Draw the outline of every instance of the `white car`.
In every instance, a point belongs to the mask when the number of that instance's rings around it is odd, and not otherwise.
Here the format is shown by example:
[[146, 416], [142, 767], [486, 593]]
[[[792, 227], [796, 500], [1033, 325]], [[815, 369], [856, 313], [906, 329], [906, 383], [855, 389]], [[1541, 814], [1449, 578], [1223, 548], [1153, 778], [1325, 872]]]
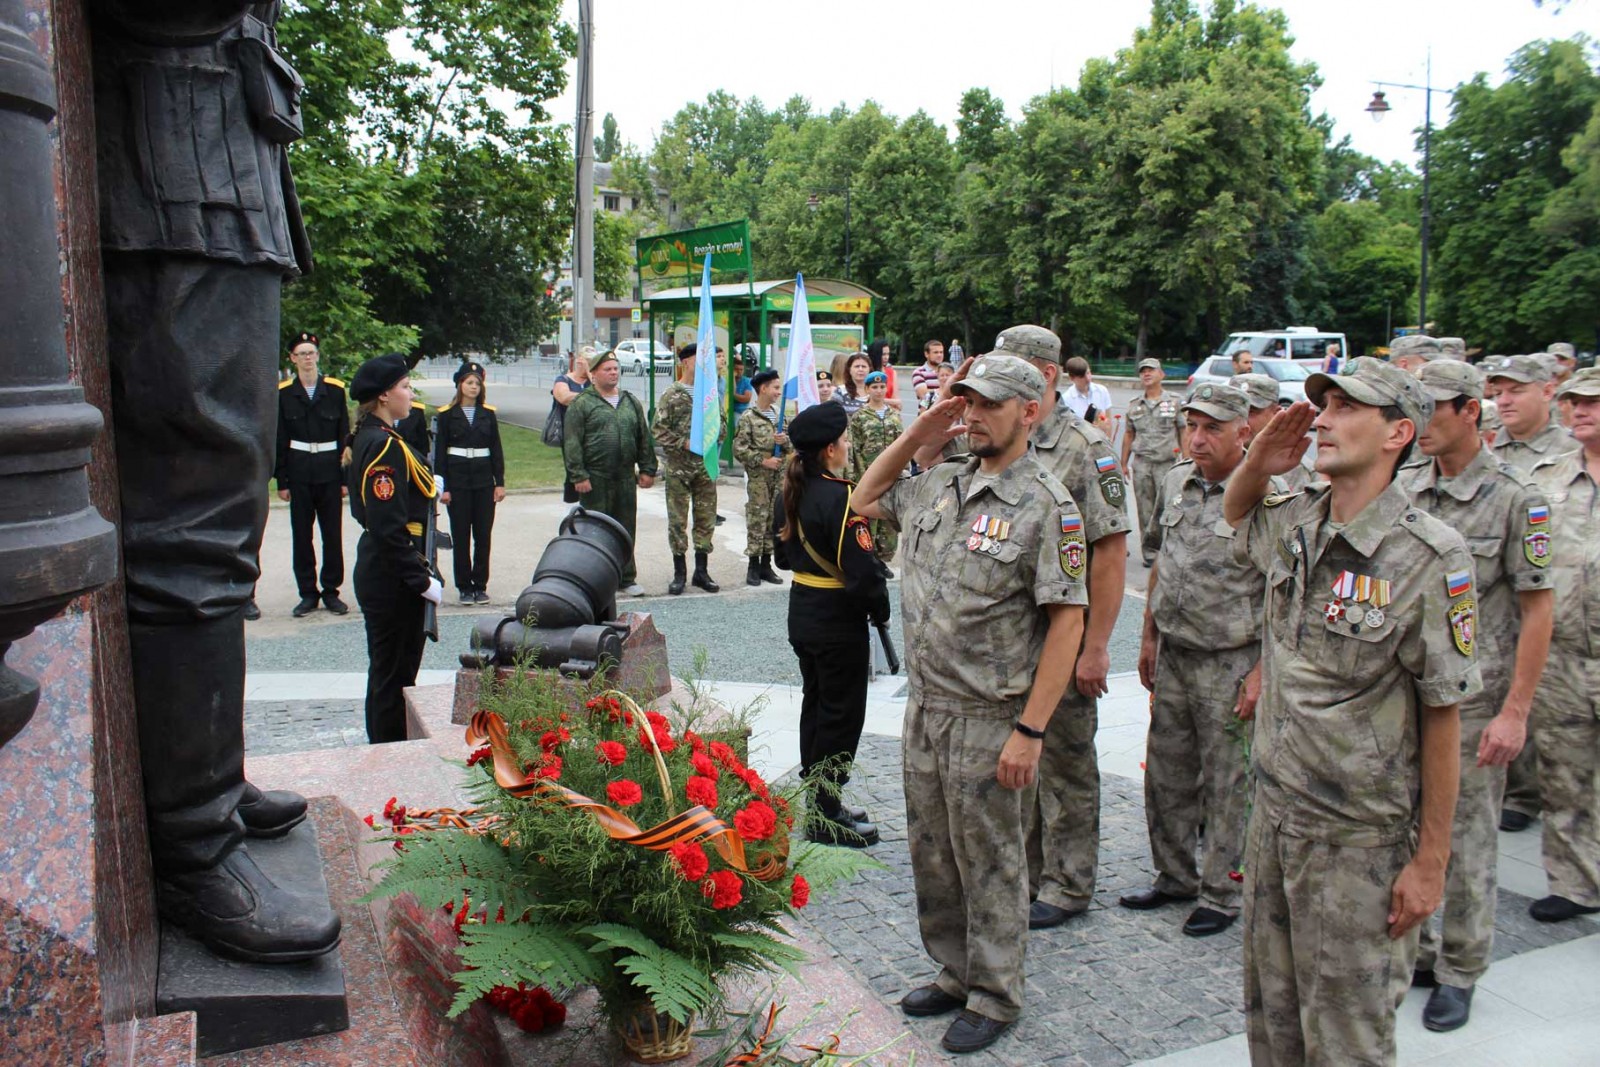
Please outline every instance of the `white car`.
[[[650, 342], [648, 338], [631, 338], [619, 342], [614, 350], [620, 366], [625, 370], [636, 375], [644, 375], [650, 363]], [[676, 360], [670, 347], [658, 341], [655, 346], [655, 369], [659, 372], [664, 371], [670, 373], [675, 366]]]
[[[1304, 381], [1317, 369], [1304, 363], [1285, 359], [1258, 357], [1253, 358], [1253, 372], [1268, 374], [1279, 383], [1280, 404], [1284, 406], [1306, 399]], [[1204, 383], [1225, 384], [1234, 376], [1231, 356], [1215, 355], [1205, 360], [1187, 382], [1190, 388]]]

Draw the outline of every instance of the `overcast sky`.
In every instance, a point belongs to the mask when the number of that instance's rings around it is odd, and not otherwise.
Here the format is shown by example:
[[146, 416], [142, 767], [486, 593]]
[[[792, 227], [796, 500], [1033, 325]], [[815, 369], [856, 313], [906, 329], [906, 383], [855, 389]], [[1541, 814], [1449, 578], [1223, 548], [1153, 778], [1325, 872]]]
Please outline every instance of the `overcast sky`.
[[[624, 139], [647, 151], [664, 121], [684, 105], [720, 88], [744, 99], [757, 95], [769, 109], [800, 93], [820, 112], [842, 103], [853, 110], [869, 98], [900, 119], [922, 108], [953, 135], [961, 93], [973, 86], [987, 87], [1017, 120], [1026, 101], [1056, 85], [1075, 85], [1084, 61], [1127, 46], [1150, 12], [1146, 0], [983, 0], [958, 5], [941, 0], [811, 0], [802, 4], [768, 0], [706, 0], [666, 5], [636, 0], [595, 0], [595, 129], [608, 111], [616, 116]], [[1390, 90], [1391, 114], [1379, 125], [1364, 111], [1378, 80], [1423, 84], [1430, 47], [1433, 85], [1449, 88], [1484, 70], [1496, 84], [1513, 49], [1538, 38], [1600, 37], [1600, 0], [1573, 0], [1564, 6], [1521, 0], [1284, 0], [1297, 59], [1314, 61], [1324, 82], [1311, 101], [1313, 113], [1327, 111], [1359, 151], [1415, 164], [1412, 131], [1422, 124], [1424, 93]], [[576, 99], [570, 91], [550, 106], [557, 121], [573, 121]], [[1448, 97], [1435, 92], [1435, 125], [1447, 118]], [[577, 0], [563, 0], [565, 16], [577, 24]]]

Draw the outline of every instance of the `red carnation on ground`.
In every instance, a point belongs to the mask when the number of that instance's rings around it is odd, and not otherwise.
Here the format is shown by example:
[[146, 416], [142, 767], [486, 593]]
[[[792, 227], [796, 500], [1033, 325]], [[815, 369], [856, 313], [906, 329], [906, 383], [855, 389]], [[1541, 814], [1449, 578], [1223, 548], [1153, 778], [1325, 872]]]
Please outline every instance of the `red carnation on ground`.
[[720, 870], [712, 873], [707, 881], [702, 884], [702, 890], [705, 896], [710, 898], [714, 909], [723, 910], [737, 906], [742, 900], [742, 881], [736, 873], [728, 870]]
[[627, 752], [624, 743], [612, 741], [602, 741], [595, 745], [597, 757], [600, 763], [616, 766], [620, 765], [625, 761]]
[[697, 750], [691, 756], [691, 763], [696, 773], [715, 781], [720, 772], [716, 764], [708, 757]]
[[468, 757], [466, 763], [469, 768], [492, 758], [492, 751], [490, 747], [486, 745], [473, 751]]
[[1244, 879], [1244, 876], [1242, 872], [1237, 870], [1228, 871], [1228, 878], [1233, 881], [1242, 883]]
[[385, 804], [382, 813], [383, 817], [387, 820], [392, 818], [396, 809], [397, 801], [397, 797], [391, 796]]
[[796, 909], [804, 908], [809, 903], [810, 885], [803, 875], [796, 874], [793, 880], [791, 892], [791, 904]]
[[702, 846], [693, 842], [674, 844], [668, 850], [673, 864], [686, 881], [698, 882], [706, 876], [709, 866], [709, 861]]
[[627, 778], [607, 784], [607, 797], [612, 803], [622, 807], [628, 807], [640, 803], [642, 799], [642, 789], [638, 783]]
[[371, 814], [367, 814], [363, 820], [369, 828], [376, 829], [375, 822], [375, 817]]
[[754, 801], [734, 815], [734, 825], [741, 838], [748, 842], [767, 840], [775, 833], [778, 818], [773, 808], [761, 801]]
[[710, 778], [696, 775], [688, 778], [685, 787], [686, 796], [691, 803], [701, 805], [709, 809], [714, 809], [719, 801], [715, 782]]

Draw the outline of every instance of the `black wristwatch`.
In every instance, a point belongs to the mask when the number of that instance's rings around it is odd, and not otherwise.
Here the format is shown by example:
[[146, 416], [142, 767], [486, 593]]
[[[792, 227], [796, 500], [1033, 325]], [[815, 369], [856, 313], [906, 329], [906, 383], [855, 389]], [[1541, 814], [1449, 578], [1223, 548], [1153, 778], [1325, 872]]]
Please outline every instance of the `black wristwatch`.
[[1031, 739], [1039, 740], [1043, 740], [1046, 735], [1045, 730], [1032, 728], [1024, 723], [1019, 719], [1014, 725], [1014, 730]]

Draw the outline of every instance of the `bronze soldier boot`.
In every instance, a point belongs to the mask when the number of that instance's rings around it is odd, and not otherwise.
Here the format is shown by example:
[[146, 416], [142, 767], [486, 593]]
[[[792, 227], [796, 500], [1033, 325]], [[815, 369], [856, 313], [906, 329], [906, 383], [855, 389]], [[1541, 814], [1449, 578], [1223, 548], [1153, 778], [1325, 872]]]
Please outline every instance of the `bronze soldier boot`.
[[759, 558], [759, 576], [761, 581], [771, 584], [783, 585], [783, 580], [774, 570], [771, 563], [772, 557], [770, 553], [764, 553]]
[[306, 818], [307, 803], [304, 797], [286, 790], [263, 791], [247, 781], [244, 784], [244, 792], [236, 810], [243, 824], [247, 837], [274, 838], [284, 835]]
[[710, 593], [720, 592], [720, 587], [710, 576], [708, 570], [708, 552], [696, 551], [695, 556], [695, 568], [691, 580], [692, 585]]
[[754, 587], [762, 584], [762, 577], [760, 571], [760, 565], [758, 557], [748, 557], [746, 585]]
[[683, 593], [687, 577], [687, 569], [686, 558], [683, 554], [673, 555], [674, 575], [668, 587], [668, 593], [675, 596]]

